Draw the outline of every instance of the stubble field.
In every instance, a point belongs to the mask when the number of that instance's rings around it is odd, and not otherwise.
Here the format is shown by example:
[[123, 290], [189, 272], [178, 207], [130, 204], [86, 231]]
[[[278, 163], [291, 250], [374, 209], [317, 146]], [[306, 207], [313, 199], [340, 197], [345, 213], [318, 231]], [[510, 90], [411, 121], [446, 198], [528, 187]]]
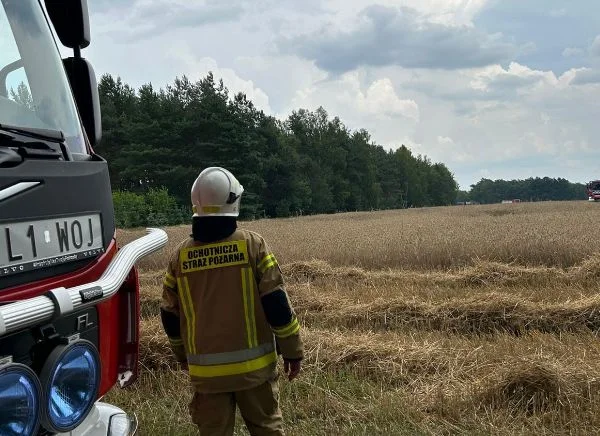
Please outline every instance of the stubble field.
[[[435, 208], [266, 220], [239, 224], [262, 234], [281, 263], [290, 297], [302, 324], [307, 354], [303, 375], [292, 383], [280, 380], [281, 400], [288, 435], [519, 434], [600, 434], [600, 295], [600, 242], [595, 233], [600, 217], [600, 205], [583, 202], [564, 202]], [[161, 283], [167, 255], [190, 232], [187, 226], [167, 229], [170, 238], [167, 248], [141, 261], [142, 309], [141, 378], [127, 390], [114, 389], [107, 399], [138, 414], [143, 435], [197, 435], [186, 410], [191, 395], [186, 375], [177, 369], [159, 321]], [[121, 244], [141, 234], [144, 230], [130, 230], [117, 233]], [[248, 434], [240, 424], [235, 434]]]

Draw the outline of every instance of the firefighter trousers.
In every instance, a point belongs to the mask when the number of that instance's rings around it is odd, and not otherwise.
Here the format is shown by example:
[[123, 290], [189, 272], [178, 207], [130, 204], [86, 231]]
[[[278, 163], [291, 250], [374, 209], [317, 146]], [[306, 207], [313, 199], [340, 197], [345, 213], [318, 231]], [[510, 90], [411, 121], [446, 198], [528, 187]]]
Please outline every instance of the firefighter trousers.
[[189, 407], [192, 422], [198, 426], [201, 436], [232, 436], [234, 431], [236, 406], [237, 406], [249, 432], [253, 436], [284, 436], [282, 415], [279, 405], [279, 394], [277, 380], [275, 379], [266, 382], [254, 388], [246, 390], [226, 393], [205, 393], [195, 392]]

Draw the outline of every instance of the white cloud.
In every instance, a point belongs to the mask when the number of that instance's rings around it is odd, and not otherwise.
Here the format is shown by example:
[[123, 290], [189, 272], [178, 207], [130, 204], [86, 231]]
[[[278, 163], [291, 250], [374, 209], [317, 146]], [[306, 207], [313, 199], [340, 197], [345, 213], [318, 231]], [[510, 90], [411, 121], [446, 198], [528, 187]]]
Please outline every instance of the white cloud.
[[580, 68], [578, 69], [572, 69], [564, 73], [561, 77], [571, 85], [600, 85], [600, 70], [597, 70], [589, 68]]
[[269, 102], [269, 96], [261, 89], [256, 87], [252, 80], [247, 80], [240, 77], [233, 69], [227, 68], [220, 68], [216, 61], [208, 57], [196, 58], [185, 45], [173, 49], [169, 54], [167, 59], [170, 59], [176, 63], [183, 66], [184, 71], [193, 72], [187, 76], [191, 80], [198, 80], [212, 72], [217, 79], [222, 78], [225, 85], [229, 90], [231, 95], [242, 91], [253, 102], [256, 107], [268, 113], [272, 112]]
[[419, 108], [417, 104], [414, 100], [399, 98], [389, 78], [384, 78], [375, 81], [370, 85], [366, 93], [357, 90], [356, 99], [356, 106], [359, 110], [373, 115], [391, 117], [401, 116], [415, 121], [419, 121]]
[[375, 2], [372, 0], [331, 0], [327, 2], [328, 9], [334, 17], [334, 21], [338, 24], [352, 18], [358, 13], [366, 8], [375, 4], [395, 8], [409, 8], [414, 10], [428, 21], [449, 26], [473, 26], [473, 19], [486, 5], [490, 3], [490, 0], [379, 0]]
[[[414, 131], [415, 139], [422, 144], [425, 152], [436, 160], [445, 161], [458, 174], [468, 171], [475, 177], [474, 169], [479, 165], [500, 165], [505, 162], [545, 160], [556, 157], [563, 159], [573, 155], [594, 152], [590, 145], [598, 131], [592, 107], [600, 96], [600, 89], [592, 84], [583, 84], [582, 78], [590, 79], [595, 70], [586, 68], [572, 69], [559, 76], [550, 71], [537, 70], [514, 62], [507, 67], [496, 66], [463, 71], [460, 76], [447, 72], [421, 73], [416, 91], [423, 96], [419, 100], [422, 120]], [[466, 181], [459, 175], [461, 186], [472, 183], [473, 179]], [[494, 170], [495, 174], [502, 174], [502, 168]], [[561, 167], [557, 167], [555, 173], [559, 175]]]
[[520, 143], [528, 144], [533, 147], [533, 151], [539, 154], [548, 153], [553, 153], [555, 150], [555, 144], [553, 143], [546, 142], [544, 138], [539, 134], [535, 132], [527, 131], [520, 139]]
[[414, 99], [402, 97], [398, 94], [390, 78], [384, 76], [369, 80], [363, 69], [355, 72], [345, 74], [338, 78], [318, 81], [309, 86], [297, 91], [284, 111], [280, 112], [279, 116], [284, 117], [293, 110], [300, 108], [313, 110], [323, 105], [331, 116], [339, 116], [346, 126], [353, 130], [365, 127], [381, 145], [396, 148], [403, 144], [407, 145], [416, 143], [412, 140], [411, 134], [421, 118], [419, 105]]
[[152, 38], [167, 33], [171, 30], [208, 25], [236, 20], [242, 15], [243, 11], [242, 5], [237, 2], [230, 2], [226, 4], [222, 4], [215, 0], [204, 0], [191, 2], [186, 0], [135, 0], [128, 8], [122, 9], [115, 3], [105, 5], [107, 9], [101, 9], [114, 18], [110, 21], [99, 21], [98, 26], [101, 30], [108, 29], [113, 29], [113, 36], [122, 41], [133, 41], [141, 39]]
[[500, 65], [496, 65], [485, 68], [475, 73], [470, 85], [473, 89], [486, 92], [494, 90], [496, 91], [500, 90], [504, 91], [517, 90], [521, 88], [531, 88], [543, 84], [556, 86], [561, 82], [552, 71], [543, 71], [535, 70], [515, 62], [511, 62], [508, 69], [503, 69]]
[[280, 38], [277, 45], [281, 53], [294, 54], [315, 62], [321, 69], [335, 73], [344, 73], [363, 66], [379, 67], [389, 65], [395, 65], [407, 68], [435, 68], [452, 70], [471, 67], [479, 67], [489, 65], [509, 59], [519, 51], [529, 52], [535, 48], [531, 43], [526, 43], [520, 48], [509, 42], [505, 41], [502, 35], [486, 33], [472, 26], [452, 26], [434, 21], [417, 10], [405, 7], [391, 7], [378, 4], [368, 6], [353, 17], [342, 23], [327, 22], [318, 30], [290, 37], [286, 36]]
[[568, 47], [563, 50], [562, 55], [562, 56], [567, 58], [574, 57], [582, 56], [585, 52], [582, 48], [574, 47]]

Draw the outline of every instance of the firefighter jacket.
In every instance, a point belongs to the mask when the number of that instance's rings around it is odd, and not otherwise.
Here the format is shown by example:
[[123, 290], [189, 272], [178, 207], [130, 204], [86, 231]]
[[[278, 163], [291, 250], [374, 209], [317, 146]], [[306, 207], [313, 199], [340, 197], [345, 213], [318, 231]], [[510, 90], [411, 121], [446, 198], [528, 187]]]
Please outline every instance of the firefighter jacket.
[[216, 243], [202, 243], [190, 238], [182, 242], [171, 258], [163, 282], [163, 296], [161, 306], [161, 318], [173, 351], [179, 361], [187, 361], [191, 380], [197, 391], [210, 393], [239, 391], [260, 385], [276, 374], [277, 351], [287, 360], [303, 359], [303, 346], [300, 334], [300, 326], [285, 290], [283, 277], [277, 261], [262, 237], [254, 232], [238, 229], [228, 237]]

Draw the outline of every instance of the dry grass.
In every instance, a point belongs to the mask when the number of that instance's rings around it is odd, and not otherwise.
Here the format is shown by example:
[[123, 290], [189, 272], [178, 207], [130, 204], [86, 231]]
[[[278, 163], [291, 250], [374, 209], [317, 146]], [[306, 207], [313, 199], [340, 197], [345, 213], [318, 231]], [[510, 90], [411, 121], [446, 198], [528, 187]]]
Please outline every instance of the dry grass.
[[[476, 259], [518, 264], [566, 267], [575, 265], [591, 254], [600, 251], [600, 240], [593, 235], [594, 225], [598, 218], [598, 204], [584, 202], [549, 202], [542, 203], [411, 209], [400, 211], [367, 212], [270, 220], [242, 223], [243, 227], [259, 232], [265, 237], [284, 264], [296, 261], [324, 260], [335, 266], [354, 266], [369, 269], [442, 269], [470, 265]], [[172, 248], [190, 233], [188, 225], [170, 229]], [[163, 256], [159, 254], [144, 260], [143, 266], [153, 268], [164, 265]], [[125, 241], [141, 231], [123, 231], [120, 235]]]
[[[243, 223], [244, 227], [258, 231], [268, 240], [283, 266], [290, 296], [302, 322], [307, 354], [303, 376], [294, 383], [281, 382], [282, 406], [290, 435], [515, 434], [600, 434], [600, 295], [600, 242], [590, 237], [598, 205], [578, 202], [426, 209], [338, 215]], [[190, 231], [186, 226], [168, 229], [170, 240], [168, 249], [141, 262], [142, 306], [141, 380], [131, 389], [112, 391], [109, 399], [139, 414], [144, 434], [195, 434], [186, 411], [190, 396], [187, 379], [174, 362], [158, 318], [162, 273], [167, 253]], [[118, 232], [122, 242], [139, 235], [140, 230]], [[240, 424], [235, 434], [247, 434]]]

